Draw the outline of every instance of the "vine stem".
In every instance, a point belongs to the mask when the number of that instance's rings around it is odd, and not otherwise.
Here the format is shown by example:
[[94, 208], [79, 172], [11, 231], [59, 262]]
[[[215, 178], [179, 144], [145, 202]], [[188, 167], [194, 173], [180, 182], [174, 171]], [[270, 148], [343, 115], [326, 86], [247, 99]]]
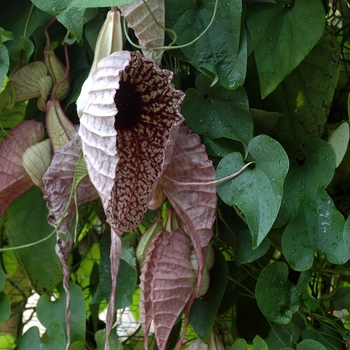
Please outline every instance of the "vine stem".
[[[220, 179], [207, 182], [176, 182], [177, 185], [185, 186], [200, 185], [207, 185], [216, 184], [232, 179], [237, 176], [239, 175], [247, 168], [252, 164], [256, 163], [254, 162], [250, 162], [245, 165], [237, 172]], [[161, 175], [164, 177], [169, 180], [173, 181], [173, 180], [165, 175]]]

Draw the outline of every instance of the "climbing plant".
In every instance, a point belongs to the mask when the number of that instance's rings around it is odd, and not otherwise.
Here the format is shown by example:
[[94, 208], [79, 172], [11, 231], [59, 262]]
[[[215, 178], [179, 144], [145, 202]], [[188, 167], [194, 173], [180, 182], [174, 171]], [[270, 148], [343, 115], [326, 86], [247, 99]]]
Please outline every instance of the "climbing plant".
[[[64, 0], [21, 0], [0, 2], [0, 349], [114, 350], [119, 349], [299, 349], [346, 349], [349, 342], [350, 201], [349, 100], [350, 5], [344, 0], [226, 0]], [[34, 306], [26, 303], [33, 294], [39, 296]], [[28, 326], [34, 314], [38, 321]]]

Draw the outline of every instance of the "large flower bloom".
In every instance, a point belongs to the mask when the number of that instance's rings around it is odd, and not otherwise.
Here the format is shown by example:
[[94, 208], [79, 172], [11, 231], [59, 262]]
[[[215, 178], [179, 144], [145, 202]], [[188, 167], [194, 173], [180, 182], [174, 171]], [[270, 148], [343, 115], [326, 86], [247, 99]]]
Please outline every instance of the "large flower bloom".
[[126, 232], [136, 228], [141, 221], [152, 197], [152, 193], [159, 181], [165, 166], [169, 162], [178, 130], [183, 120], [180, 110], [180, 106], [184, 96], [183, 92], [175, 89], [171, 82], [172, 72], [158, 68], [154, 61], [145, 58], [138, 52], [120, 51], [100, 60], [97, 68], [92, 77], [92, 88], [88, 95], [88, 102], [81, 119], [81, 126], [79, 132], [83, 142], [82, 147], [90, 178], [101, 198], [107, 216], [107, 220], [115, 232]]

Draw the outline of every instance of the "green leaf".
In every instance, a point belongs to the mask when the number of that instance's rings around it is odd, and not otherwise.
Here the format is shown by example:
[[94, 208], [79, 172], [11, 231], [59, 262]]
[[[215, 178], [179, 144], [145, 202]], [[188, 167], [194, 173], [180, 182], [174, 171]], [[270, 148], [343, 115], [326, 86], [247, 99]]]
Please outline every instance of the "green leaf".
[[[57, 322], [65, 331], [66, 327], [65, 313], [66, 307], [66, 293], [61, 285], [58, 290], [60, 298], [52, 302], [49, 295], [45, 294], [40, 297], [38, 301], [36, 310], [37, 312], [37, 316], [40, 322], [44, 327], [48, 328], [52, 322]], [[69, 316], [71, 331], [71, 342], [79, 341], [85, 343], [86, 313], [83, 293], [79, 286], [72, 282], [69, 283], [70, 297], [70, 318]]]
[[246, 343], [245, 339], [237, 339], [231, 347], [230, 350], [247, 350], [247, 341]]
[[344, 217], [336, 208], [332, 200], [324, 189], [318, 188], [307, 193], [300, 205], [298, 213], [294, 219], [289, 223], [282, 237], [282, 247], [285, 257], [292, 268], [298, 271], [307, 270], [312, 266], [315, 254], [322, 256], [326, 255], [329, 262], [336, 264], [342, 264], [349, 260], [349, 254], [346, 246], [350, 244], [350, 230], [344, 230]]
[[300, 303], [298, 291], [293, 288], [288, 280], [288, 265], [282, 262], [278, 262], [267, 265], [261, 273], [257, 282], [255, 292], [258, 305], [261, 311], [265, 316], [268, 319], [276, 323], [285, 324], [291, 322], [292, 316], [296, 311], [297, 313]]
[[[106, 335], [106, 331], [104, 330], [100, 330], [95, 333], [95, 339], [97, 346], [96, 350], [104, 350], [105, 348]], [[110, 350], [121, 350], [123, 349], [121, 345], [117, 336], [116, 332], [112, 332], [112, 333], [109, 339]]]
[[284, 191], [283, 200], [286, 205], [289, 221], [296, 216], [299, 206], [306, 194], [308, 192], [319, 187], [326, 188], [334, 176], [336, 157], [332, 148], [329, 144], [322, 140], [314, 139], [310, 139], [305, 142], [304, 147], [304, 153], [298, 161], [293, 159], [290, 164], [290, 168], [284, 183]]
[[[278, 142], [265, 135], [261, 135], [254, 138], [248, 145], [248, 150], [255, 163], [255, 169], [247, 169], [242, 173], [233, 179], [224, 182], [217, 185], [218, 194], [223, 201], [229, 205], [236, 205], [244, 214], [252, 236], [253, 242], [253, 248], [257, 248], [269, 231], [277, 216], [281, 202], [283, 190], [283, 183], [287, 173], [289, 164], [288, 158], [285, 152]], [[220, 162], [217, 168], [217, 179], [221, 179], [238, 171], [245, 165], [240, 153], [233, 153], [224, 157]]]
[[295, 344], [298, 342], [301, 337], [301, 331], [299, 326], [292, 322], [286, 325], [280, 324], [273, 324], [269, 333], [268, 339], [267, 341], [269, 345], [269, 350], [279, 350], [290, 347], [294, 349]]
[[[117, 279], [116, 302], [116, 309], [124, 308], [130, 306], [132, 303], [137, 280], [137, 278], [135, 248], [130, 241], [132, 241], [132, 237], [127, 238], [129, 235], [123, 238], [121, 258]], [[104, 234], [100, 242], [101, 256], [101, 260], [99, 266], [99, 274], [100, 280], [99, 285], [91, 303], [96, 303], [103, 300], [109, 300], [111, 291], [111, 277], [109, 253], [110, 249], [110, 234]]]
[[328, 350], [322, 344], [316, 341], [311, 339], [306, 339], [308, 340], [304, 340], [298, 344], [297, 349], [298, 350]]
[[289, 9], [284, 7], [271, 4], [251, 4], [248, 8], [247, 23], [254, 49], [254, 54], [258, 70], [262, 98], [264, 98], [272, 92], [284, 79], [288, 75], [294, 70], [317, 43], [323, 33], [325, 24], [325, 13], [322, 4], [317, 0], [295, 0], [293, 8]]
[[[310, 327], [306, 328], [302, 333], [302, 338], [305, 340], [312, 340], [323, 345], [325, 349], [342, 349], [344, 344], [342, 335], [335, 330], [344, 330], [342, 322], [337, 318], [333, 316], [328, 316], [326, 320], [323, 321], [323, 317], [319, 319], [320, 321], [316, 323], [317, 329]], [[310, 349], [316, 349], [314, 346]], [[321, 348], [318, 346], [317, 350]]]
[[5, 285], [6, 281], [6, 277], [4, 272], [3, 269], [0, 268], [0, 291], [2, 291]]
[[[56, 17], [58, 21], [64, 25], [77, 39], [79, 41], [81, 40], [84, 21], [84, 16], [85, 8], [78, 8], [71, 4], [73, 0], [63, 0], [59, 2], [52, 0], [32, 0], [35, 6], [51, 15]], [[85, 2], [86, 6], [89, 2]]]
[[296, 288], [300, 294], [301, 299], [309, 310], [314, 311], [320, 306], [320, 301], [317, 299], [311, 296], [308, 291], [309, 289], [309, 284], [312, 274], [310, 270], [306, 271], [304, 271], [300, 273]]
[[214, 156], [215, 157], [222, 157], [231, 153], [239, 151], [239, 152], [244, 153], [244, 151], [243, 144], [234, 141], [226, 138], [222, 138], [216, 139], [214, 140], [208, 137], [202, 136], [201, 139], [202, 142], [205, 146], [206, 152], [210, 155]]
[[86, 350], [86, 348], [84, 344], [85, 343], [79, 342], [75, 342], [71, 344], [69, 348], [69, 350]]
[[[12, 247], [33, 243], [48, 236], [52, 233], [53, 229], [47, 222], [48, 210], [46, 206], [46, 202], [43, 198], [43, 194], [40, 188], [34, 186], [18, 198], [9, 206], [5, 214], [6, 223], [5, 228], [5, 232]], [[62, 267], [55, 250], [56, 239], [54, 235], [45, 241], [30, 247], [16, 250], [16, 254], [23, 269], [30, 279], [34, 289], [39, 293], [51, 293], [52, 291], [62, 279]]]
[[239, 88], [234, 91], [229, 91], [218, 85], [210, 87], [211, 80], [203, 75], [200, 75], [196, 80], [196, 85], [197, 89], [191, 88], [186, 91], [186, 96], [182, 105], [182, 111], [188, 126], [191, 130], [201, 135], [207, 136], [212, 139], [225, 138], [242, 142], [248, 144], [253, 136], [253, 123], [249, 111], [248, 99], [244, 88]]
[[268, 347], [265, 341], [258, 335], [256, 335], [253, 340], [254, 350], [268, 350]]
[[349, 144], [349, 123], [347, 122], [343, 122], [338, 125], [334, 128], [331, 124], [330, 126], [330, 130], [327, 141], [333, 148], [336, 155], [336, 167], [338, 167], [343, 159]]
[[252, 240], [249, 229], [240, 229], [242, 230], [237, 229], [235, 230], [236, 234], [237, 253], [237, 265], [247, 264], [256, 260], [265, 255], [270, 247], [270, 242], [268, 238], [265, 238], [257, 248], [253, 250], [252, 244]]
[[[12, 128], [13, 128], [24, 119], [24, 117], [26, 109], [26, 102], [25, 101], [21, 102], [15, 103], [14, 107], [10, 109], [5, 108], [1, 111], [0, 116], [0, 126], [1, 124], [0, 133], [0, 141], [7, 135]], [[5, 95], [8, 90], [6, 89], [0, 93], [0, 99], [3, 94]]]
[[0, 45], [0, 87], [2, 87], [4, 80], [9, 68], [9, 56], [8, 51], [5, 45], [1, 44]]
[[329, 309], [332, 310], [338, 310], [349, 309], [350, 307], [350, 288], [348, 287], [343, 287], [345, 288], [340, 288], [336, 289], [334, 293], [331, 294], [329, 299], [330, 303]]
[[11, 309], [10, 302], [8, 297], [4, 292], [0, 292], [0, 324], [3, 322], [7, 321], [10, 318], [11, 314]]
[[[245, 66], [247, 54], [245, 34], [241, 34], [241, 20], [242, 2], [239, 0], [230, 0], [226, 1], [218, 1], [218, 4], [215, 19], [207, 31], [200, 39], [188, 46], [181, 49], [193, 66], [203, 73], [208, 75], [212, 78], [217, 77], [224, 86], [228, 88], [233, 89], [239, 86], [244, 82], [245, 74]], [[166, 26], [177, 32], [178, 38], [176, 44], [181, 45], [189, 43], [201, 35], [209, 24], [214, 13], [215, 0], [203, 0], [199, 7], [196, 1], [180, 0], [166, 0]], [[240, 39], [242, 42], [240, 46]]]
[[22, 64], [24, 64], [28, 63], [30, 58], [34, 51], [34, 46], [33, 42], [29, 39], [21, 35], [15, 34], [14, 38], [15, 39], [5, 44], [8, 50], [9, 54], [11, 60], [16, 62], [21, 59]]
[[329, 113], [339, 73], [340, 52], [339, 43], [327, 27], [324, 34], [319, 42], [291, 74], [287, 76], [274, 92], [264, 99], [262, 109], [279, 112], [284, 114], [284, 118], [279, 118], [277, 125], [274, 127], [272, 136], [274, 136], [279, 140], [283, 140], [283, 145], [289, 145], [293, 146], [304, 143], [308, 138], [320, 138], [323, 133]]
[[224, 294], [227, 282], [228, 272], [227, 262], [221, 252], [216, 249], [215, 252], [215, 263], [210, 272], [210, 284], [207, 293], [202, 297], [195, 299], [190, 311], [189, 322], [198, 336], [204, 341], [208, 341], [210, 337], [210, 332], [214, 325], [215, 321], [215, 315], [217, 312]]
[[91, 8], [94, 7], [107, 7], [123, 5], [134, 1], [136, 0], [73, 0], [70, 6], [73, 7]]
[[38, 327], [32, 327], [20, 338], [18, 346], [18, 350], [38, 349], [43, 350], [64, 350], [66, 345], [66, 339], [64, 331], [62, 327], [59, 323], [54, 322], [48, 325], [47, 330], [41, 339]]
[[14, 36], [12, 32], [4, 30], [1, 26], [0, 28], [0, 44], [4, 43], [6, 41], [13, 40], [14, 38]]

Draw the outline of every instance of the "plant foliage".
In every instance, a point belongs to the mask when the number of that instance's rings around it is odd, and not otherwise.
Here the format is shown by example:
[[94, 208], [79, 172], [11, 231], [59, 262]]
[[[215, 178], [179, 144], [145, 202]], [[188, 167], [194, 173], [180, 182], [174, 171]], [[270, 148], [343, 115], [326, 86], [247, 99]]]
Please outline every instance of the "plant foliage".
[[[350, 308], [350, 150], [349, 146], [350, 40], [350, 6], [345, 0], [101, 0], [95, 1], [77, 0], [7, 0], [0, 3], [0, 349], [56, 349], [77, 350], [158, 349], [303, 350], [348, 348], [350, 340], [349, 312]], [[26, 304], [33, 294], [39, 295], [34, 306]], [[39, 321], [27, 327], [34, 314]]]

